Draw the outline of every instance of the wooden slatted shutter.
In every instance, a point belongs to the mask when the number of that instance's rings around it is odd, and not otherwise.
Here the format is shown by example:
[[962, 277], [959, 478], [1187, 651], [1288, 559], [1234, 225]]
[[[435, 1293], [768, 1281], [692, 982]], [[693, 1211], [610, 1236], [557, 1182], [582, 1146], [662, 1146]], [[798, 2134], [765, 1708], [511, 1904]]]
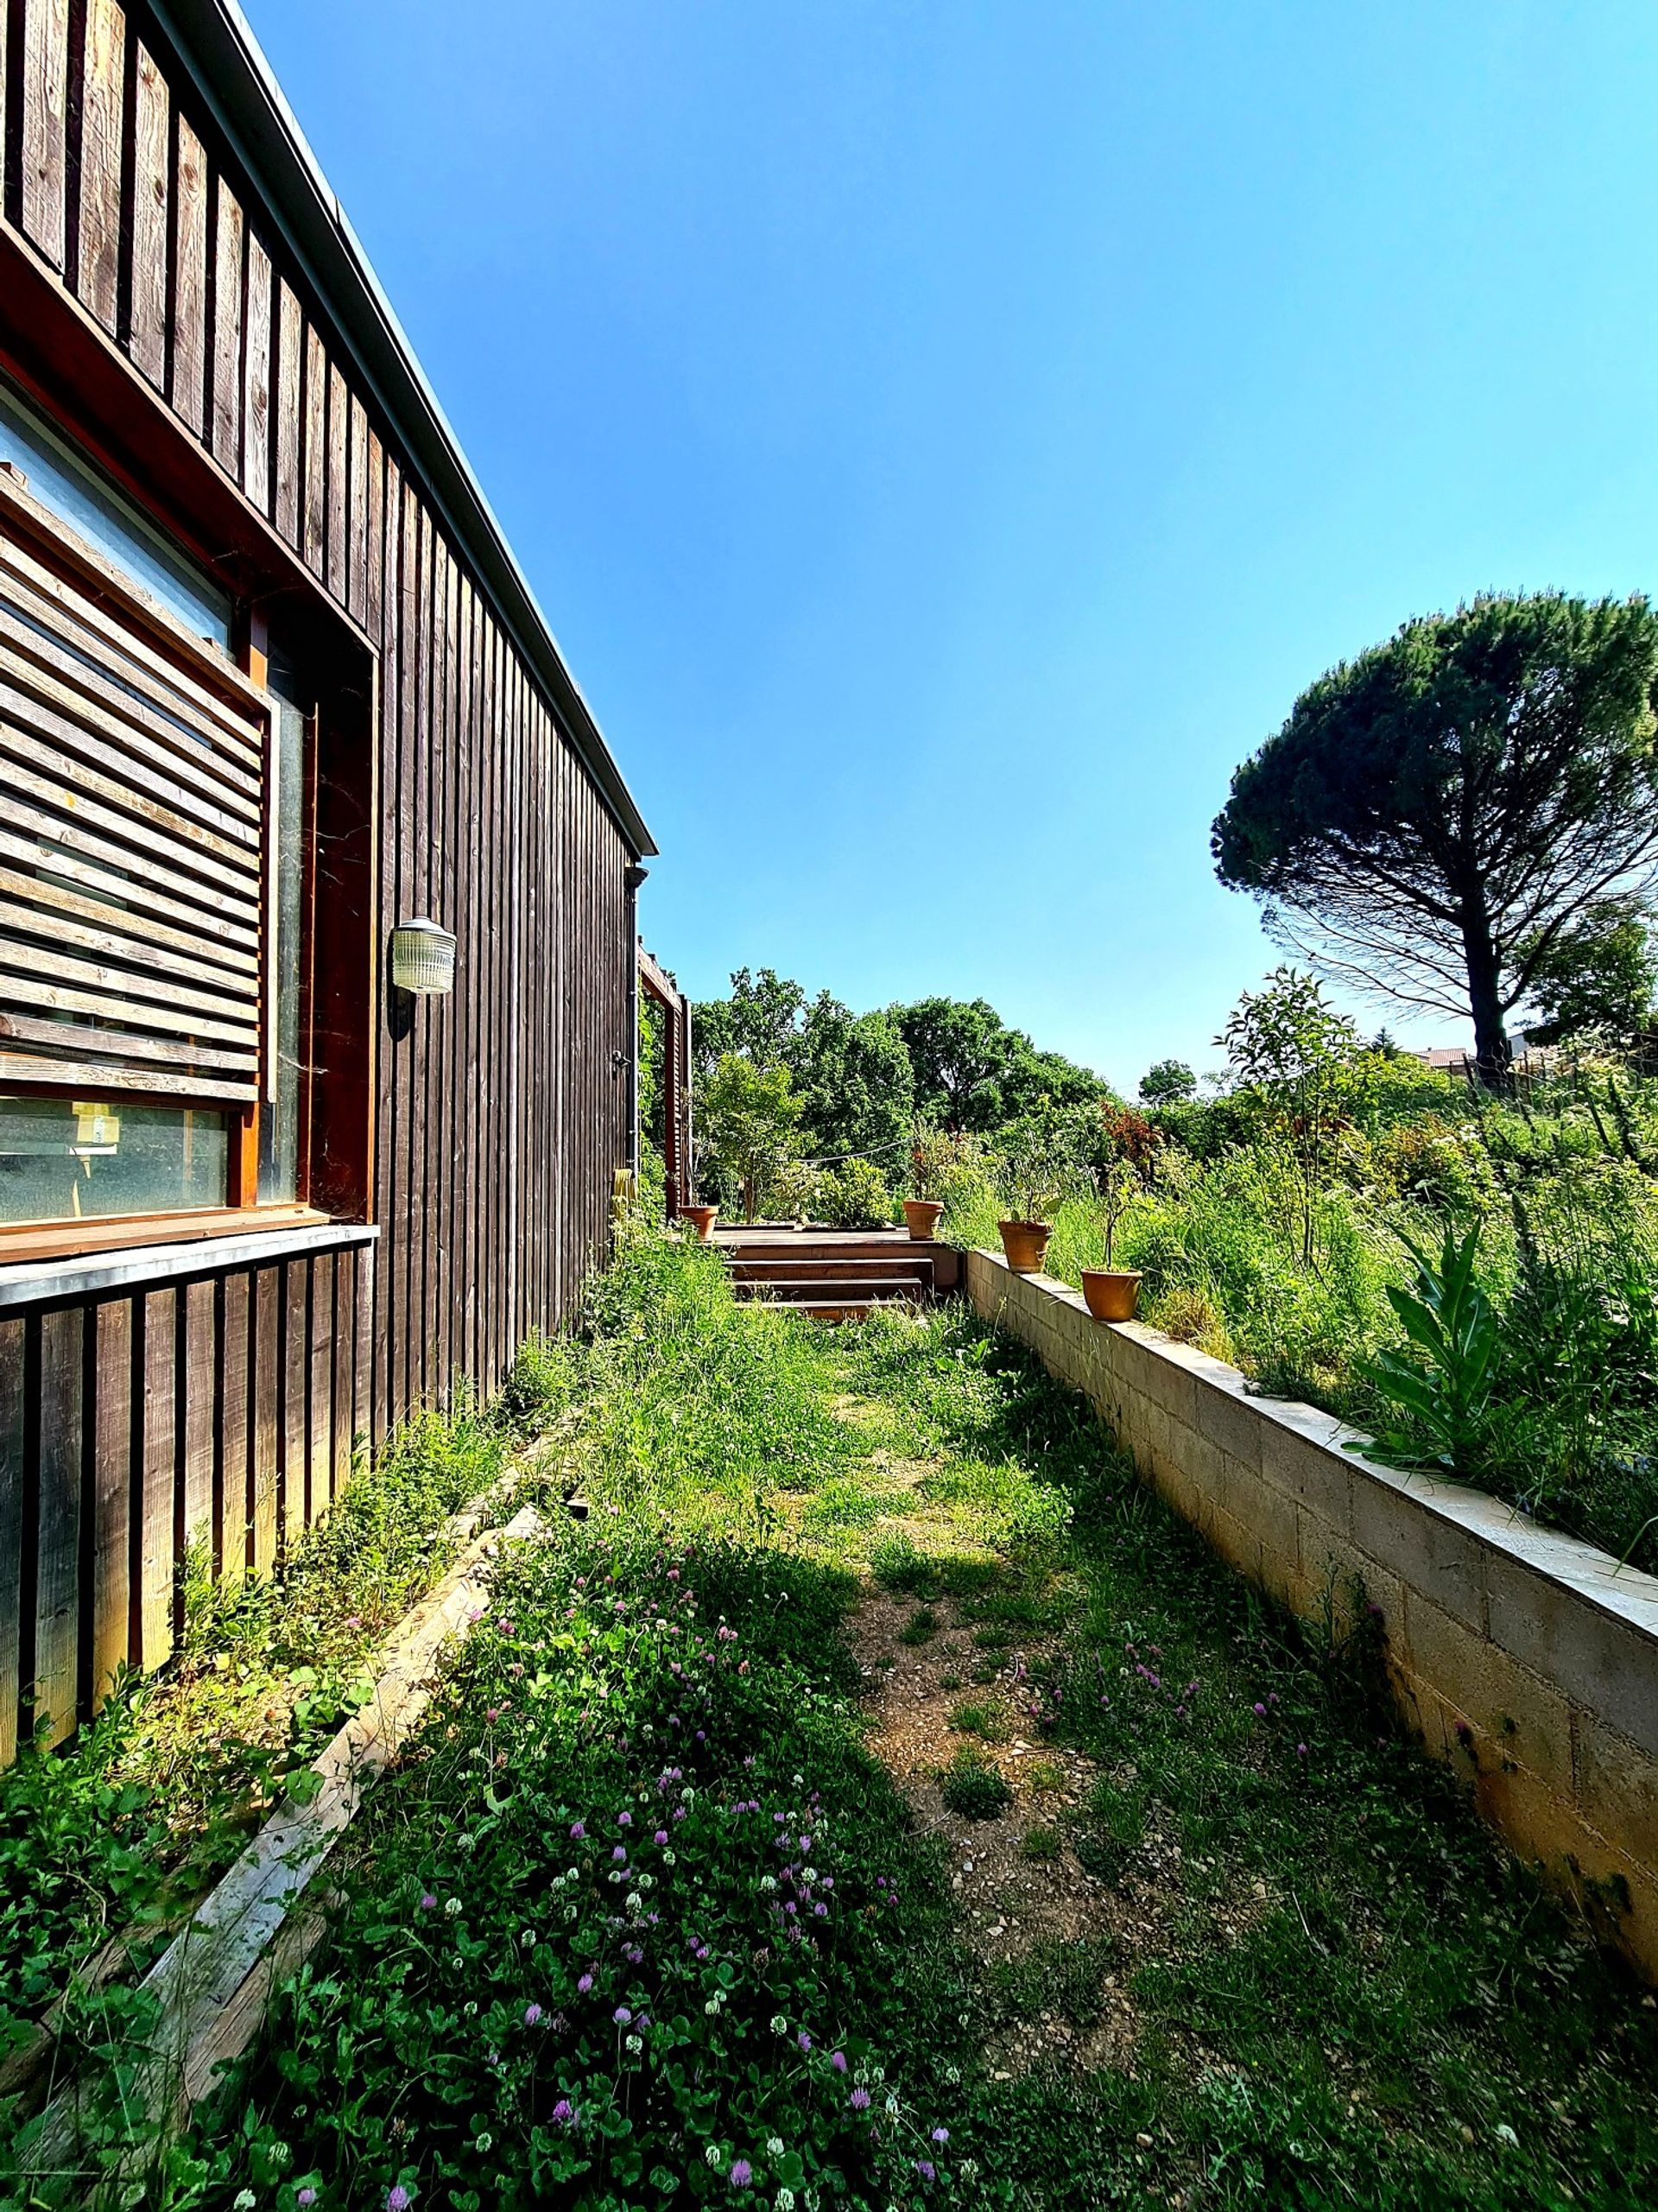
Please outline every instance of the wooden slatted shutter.
[[49, 559], [62, 532], [9, 485], [0, 498], [0, 1086], [154, 1095], [209, 1106], [244, 1107], [257, 1098], [262, 1074], [266, 881], [261, 850], [267, 811], [268, 724], [262, 698], [220, 657], [127, 587], [93, 555], [76, 563]]

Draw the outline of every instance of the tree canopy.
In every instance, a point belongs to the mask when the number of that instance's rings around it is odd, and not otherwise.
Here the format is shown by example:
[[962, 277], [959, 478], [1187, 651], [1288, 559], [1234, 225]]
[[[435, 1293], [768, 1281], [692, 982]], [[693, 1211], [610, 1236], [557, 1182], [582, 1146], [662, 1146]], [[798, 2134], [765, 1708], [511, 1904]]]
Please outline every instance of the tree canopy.
[[1658, 618], [1644, 599], [1587, 601], [1552, 593], [1480, 598], [1453, 613], [1411, 620], [1391, 639], [1327, 673], [1300, 697], [1283, 728], [1237, 770], [1212, 841], [1219, 880], [1261, 898], [1274, 934], [1350, 984], [1414, 1005], [1473, 1017], [1477, 1055], [1489, 1081], [1502, 1081], [1509, 1060], [1507, 1017], [1529, 998], [1556, 945], [1590, 909], [1645, 885], [1658, 864], [1658, 754], [1655, 751]]
[[1100, 1078], [1057, 1053], [1039, 1050], [1025, 1033], [1010, 1028], [984, 998], [965, 1003], [938, 996], [888, 1010], [908, 1049], [914, 1073], [915, 1111], [931, 1123], [953, 1131], [987, 1133], [1034, 1111], [1043, 1098], [1060, 1106], [1089, 1103], [1108, 1089]]

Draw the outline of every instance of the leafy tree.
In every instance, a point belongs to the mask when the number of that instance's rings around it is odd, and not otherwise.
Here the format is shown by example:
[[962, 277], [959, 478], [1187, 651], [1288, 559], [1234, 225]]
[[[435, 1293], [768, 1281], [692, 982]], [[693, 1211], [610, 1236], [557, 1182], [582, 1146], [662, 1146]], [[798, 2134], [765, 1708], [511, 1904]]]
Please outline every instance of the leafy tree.
[[699, 1140], [715, 1172], [738, 1186], [747, 1221], [754, 1221], [759, 1200], [774, 1176], [792, 1156], [801, 1109], [785, 1067], [762, 1066], [744, 1054], [726, 1053], [699, 1090], [698, 1109]]
[[1652, 1029], [1658, 992], [1658, 961], [1649, 915], [1631, 901], [1611, 900], [1585, 911], [1555, 937], [1534, 970], [1531, 996], [1542, 1020], [1528, 1031], [1529, 1037], [1544, 1044], [1592, 1034], [1626, 1049]]
[[697, 1075], [707, 1077], [727, 1054], [745, 1054], [760, 1067], [794, 1065], [806, 1017], [807, 998], [801, 986], [766, 967], [755, 973], [745, 967], [731, 973], [731, 994], [725, 999], [695, 1003], [692, 1012], [693, 1051]]
[[1155, 1064], [1142, 1078], [1139, 1086], [1139, 1097], [1143, 1103], [1155, 1106], [1187, 1102], [1195, 1096], [1198, 1079], [1187, 1063], [1174, 1059], [1168, 1059]]
[[1330, 972], [1404, 1002], [1472, 1017], [1478, 1062], [1487, 1082], [1502, 1086], [1510, 1061], [1506, 1018], [1528, 995], [1556, 944], [1587, 911], [1646, 884], [1658, 864], [1658, 759], [1653, 696], [1658, 673], [1658, 618], [1642, 598], [1592, 602], [1553, 593], [1482, 597], [1453, 613], [1411, 620], [1391, 639], [1328, 673], [1300, 696], [1282, 729], [1237, 770], [1212, 841], [1220, 881], [1262, 899], [1269, 928]]
[[923, 1118], [953, 1131], [987, 1133], [1035, 1111], [1044, 1099], [1058, 1106], [1082, 1105], [1098, 1099], [1107, 1088], [1097, 1076], [1057, 1053], [1038, 1051], [1025, 1033], [1009, 1028], [984, 998], [966, 1003], [939, 996], [889, 1010], [908, 1051], [914, 1073], [915, 1106]]
[[1311, 1266], [1315, 1258], [1318, 1196], [1331, 1163], [1332, 1144], [1341, 1118], [1344, 1093], [1362, 1050], [1353, 1024], [1326, 1004], [1319, 982], [1285, 964], [1272, 973], [1260, 992], [1243, 993], [1220, 1038], [1238, 1082], [1252, 1094], [1290, 1150], [1300, 1186], [1300, 1232], [1302, 1260]]
[[914, 1080], [908, 1052], [895, 1023], [884, 1011], [856, 1016], [825, 990], [808, 1010], [794, 1063], [803, 1101], [803, 1119], [813, 1152], [827, 1157], [866, 1153], [878, 1157], [887, 1168], [897, 1168], [914, 1114]]

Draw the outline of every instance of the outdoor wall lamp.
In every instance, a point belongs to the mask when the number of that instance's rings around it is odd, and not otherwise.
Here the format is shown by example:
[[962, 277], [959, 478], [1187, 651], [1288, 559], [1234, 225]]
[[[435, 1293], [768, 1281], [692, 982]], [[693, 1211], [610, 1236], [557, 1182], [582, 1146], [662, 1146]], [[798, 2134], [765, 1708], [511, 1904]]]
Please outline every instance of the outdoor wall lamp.
[[390, 936], [390, 980], [395, 988], [417, 995], [448, 995], [453, 988], [457, 936], [430, 920], [419, 916], [396, 926]]

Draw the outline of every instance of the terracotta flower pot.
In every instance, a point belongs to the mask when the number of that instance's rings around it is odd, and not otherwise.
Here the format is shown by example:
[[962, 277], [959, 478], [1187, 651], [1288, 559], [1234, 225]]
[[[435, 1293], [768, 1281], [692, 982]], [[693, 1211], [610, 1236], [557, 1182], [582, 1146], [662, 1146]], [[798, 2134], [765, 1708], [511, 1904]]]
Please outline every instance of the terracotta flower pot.
[[940, 1219], [944, 1209], [942, 1202], [906, 1199], [902, 1203], [909, 1235], [914, 1240], [931, 1240], [935, 1237]]
[[680, 1209], [680, 1219], [692, 1227], [699, 1241], [706, 1243], [711, 1240], [712, 1230], [718, 1209], [716, 1206], [699, 1205], [684, 1205]]
[[1014, 1271], [1022, 1273], [1041, 1273], [1052, 1231], [1051, 1226], [1041, 1222], [1003, 1220], [997, 1224], [1009, 1267]]
[[1126, 1321], [1135, 1317], [1141, 1276], [1138, 1271], [1096, 1270], [1082, 1270], [1082, 1289], [1089, 1311], [1095, 1318], [1105, 1321]]

